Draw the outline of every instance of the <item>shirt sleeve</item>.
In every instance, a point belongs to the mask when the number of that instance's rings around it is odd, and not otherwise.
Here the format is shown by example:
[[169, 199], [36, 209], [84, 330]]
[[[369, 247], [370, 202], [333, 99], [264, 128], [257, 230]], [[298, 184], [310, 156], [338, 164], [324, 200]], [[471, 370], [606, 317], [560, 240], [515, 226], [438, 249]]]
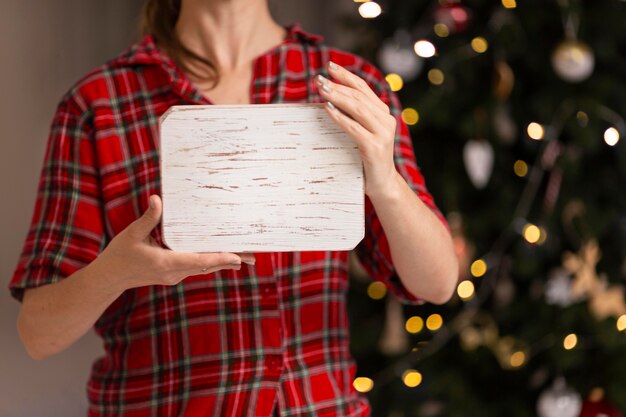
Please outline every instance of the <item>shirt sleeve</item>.
[[18, 263], [9, 285], [12, 296], [21, 301], [25, 289], [58, 282], [94, 260], [105, 244], [99, 185], [89, 111], [80, 108], [76, 101], [66, 97], [59, 105], [53, 120], [41, 173], [33, 216]]
[[[392, 91], [379, 70], [369, 63], [364, 62], [359, 75], [366, 81], [384, 103], [390, 107], [390, 111], [397, 121], [397, 127], [395, 139], [394, 160], [396, 168], [411, 188], [425, 205], [429, 207], [444, 225], [448, 228], [445, 218], [436, 206], [433, 198], [426, 187], [425, 181], [416, 163], [414, 151], [409, 131], [401, 116], [402, 108], [397, 95]], [[365, 205], [365, 239], [356, 247], [356, 252], [361, 262], [371, 277], [384, 283], [388, 289], [392, 293], [402, 302], [409, 304], [418, 304], [423, 302], [405, 288], [395, 271], [392, 260], [388, 241], [379, 219], [370, 200], [366, 196]]]

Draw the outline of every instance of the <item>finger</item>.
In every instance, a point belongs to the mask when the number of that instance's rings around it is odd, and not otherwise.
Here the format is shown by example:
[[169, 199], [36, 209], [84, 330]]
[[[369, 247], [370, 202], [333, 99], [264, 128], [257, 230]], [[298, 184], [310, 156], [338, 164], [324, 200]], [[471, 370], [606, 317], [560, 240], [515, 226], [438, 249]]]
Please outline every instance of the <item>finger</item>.
[[365, 80], [336, 63], [330, 61], [327, 67], [330, 75], [339, 81], [343, 84], [354, 88], [361, 92], [365, 95], [372, 99], [376, 106], [387, 113], [390, 112], [389, 106], [383, 102], [367, 83]]
[[186, 276], [193, 276], [209, 274], [222, 270], [241, 270], [241, 264], [236, 265], [232, 264], [226, 264], [224, 265], [220, 265], [212, 267], [207, 267], [188, 271]]
[[372, 134], [359, 123], [346, 115], [334, 106], [331, 102], [327, 102], [325, 108], [332, 119], [348, 134], [353, 138], [359, 147], [365, 146], [365, 142], [371, 139]]
[[186, 278], [194, 276], [204, 275], [213, 273], [222, 270], [241, 270], [241, 265], [220, 265], [212, 267], [204, 268], [185, 271], [179, 271], [173, 274], [171, 273], [169, 274], [171, 275], [164, 279], [164, 282], [169, 285], [177, 285]]
[[374, 133], [379, 132], [383, 126], [387, 128], [386, 124], [387, 120], [392, 117], [389, 113], [385, 113], [378, 108], [361, 92], [351, 87], [346, 87], [332, 82], [320, 76], [319, 78], [321, 86], [320, 93], [323, 98], [331, 102], [342, 111], [365, 127], [369, 132]]
[[241, 258], [241, 261], [249, 265], [255, 265], [256, 259], [254, 254], [252, 253], [240, 253], [236, 254]]
[[136, 220], [127, 227], [128, 232], [133, 236], [139, 240], [142, 240], [148, 237], [153, 229], [158, 225], [161, 219], [162, 211], [162, 202], [159, 196], [155, 195], [151, 195], [149, 201], [149, 207], [140, 218]]
[[170, 251], [168, 255], [170, 257], [169, 261], [172, 269], [179, 271], [187, 271], [210, 270], [222, 265], [239, 266], [241, 265], [241, 259], [237, 254], [231, 253], [197, 253], [175, 252]]

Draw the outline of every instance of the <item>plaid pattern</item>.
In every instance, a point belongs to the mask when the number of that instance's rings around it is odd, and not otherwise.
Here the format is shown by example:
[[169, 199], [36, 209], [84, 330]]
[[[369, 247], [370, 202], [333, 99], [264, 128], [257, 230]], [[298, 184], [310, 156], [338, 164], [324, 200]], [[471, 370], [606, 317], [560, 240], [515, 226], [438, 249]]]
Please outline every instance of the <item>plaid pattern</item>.
[[[188, 278], [176, 286], [153, 286], [128, 290], [114, 302], [94, 326], [104, 341], [106, 355], [94, 364], [88, 386], [89, 416], [271, 416], [367, 416], [370, 410], [367, 401], [352, 388], [355, 367], [350, 355], [345, 294], [348, 286], [347, 253], [343, 252], [258, 253], [256, 267]], [[141, 215], [147, 207], [149, 195], [159, 193], [158, 118], [172, 105], [209, 103], [189, 80], [156, 45], [152, 37], [147, 37], [112, 61], [86, 76], [63, 98], [53, 121], [31, 227], [10, 286], [13, 295], [20, 300], [24, 289], [57, 282], [92, 261], [114, 236]], [[426, 204], [439, 214], [417, 168], [407, 128], [399, 116], [401, 107], [379, 71], [361, 58], [323, 45], [320, 37], [304, 33], [297, 25], [290, 25], [285, 42], [256, 58], [251, 93], [252, 103], [321, 102], [313, 77], [320, 73], [328, 77], [324, 65], [331, 59], [363, 77], [390, 107], [398, 119], [396, 167]], [[369, 200], [366, 205], [366, 237], [357, 250], [362, 261], [373, 277], [384, 282], [407, 303], [416, 301], [395, 278], [387, 241]]]

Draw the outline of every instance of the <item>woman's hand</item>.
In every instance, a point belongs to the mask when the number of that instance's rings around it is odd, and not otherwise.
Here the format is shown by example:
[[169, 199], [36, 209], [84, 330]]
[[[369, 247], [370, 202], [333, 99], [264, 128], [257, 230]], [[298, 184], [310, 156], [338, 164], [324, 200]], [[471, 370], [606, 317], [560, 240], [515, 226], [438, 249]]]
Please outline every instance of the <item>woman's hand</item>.
[[318, 75], [319, 92], [327, 102], [326, 108], [330, 116], [357, 144], [363, 161], [365, 177], [365, 193], [369, 196], [389, 242], [394, 268], [407, 290], [417, 297], [436, 303], [445, 303], [453, 293], [458, 276], [458, 267], [449, 233], [429, 208], [423, 203], [397, 171], [394, 162], [394, 152], [397, 123], [389, 108], [372, 90], [363, 79], [331, 61], [328, 66], [329, 73], [339, 84]]
[[317, 81], [322, 97], [328, 101], [326, 108], [329, 114], [357, 144], [363, 161], [365, 177], [365, 193], [370, 197], [382, 191], [396, 180], [398, 174], [394, 164], [394, 145], [397, 123], [389, 108], [374, 92], [363, 79], [336, 64], [331, 62], [328, 66], [329, 73], [343, 85], [330, 81], [319, 74]]
[[158, 196], [154, 195], [150, 197], [150, 206], [142, 216], [117, 235], [93, 263], [88, 267], [102, 271], [101, 276], [107, 276], [113, 287], [119, 290], [150, 285], [175, 285], [188, 276], [206, 274], [225, 269], [236, 270], [241, 269], [241, 262], [254, 264], [255, 259], [253, 254], [216, 253], [201, 254], [177, 252], [162, 248], [153, 239], [150, 235], [151, 231], [160, 223], [162, 212], [162, 202]]
[[103, 313], [126, 289], [150, 285], [175, 285], [188, 276], [208, 273], [223, 269], [241, 269], [241, 261], [254, 265], [254, 255], [226, 253], [200, 254], [175, 252], [159, 247], [149, 235], [160, 221], [163, 207], [158, 196], [150, 196], [150, 207], [144, 214], [115, 237], [101, 254], [90, 264], [58, 282], [26, 290], [17, 324], [19, 333], [28, 352], [33, 358], [42, 359], [64, 350], [90, 329]]

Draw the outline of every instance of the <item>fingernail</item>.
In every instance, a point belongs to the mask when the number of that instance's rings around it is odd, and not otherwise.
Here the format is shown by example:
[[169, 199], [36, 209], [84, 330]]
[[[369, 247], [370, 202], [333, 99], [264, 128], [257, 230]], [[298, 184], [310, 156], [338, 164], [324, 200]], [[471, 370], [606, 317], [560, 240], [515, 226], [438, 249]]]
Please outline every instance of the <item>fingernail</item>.
[[231, 262], [230, 265], [235, 265], [240, 266], [241, 264], [241, 262], [239, 261], [234, 261], [236, 262]]
[[329, 68], [333, 70], [337, 70], [338, 69], [338, 65], [332, 61], [329, 61]]
[[323, 91], [327, 93], [330, 93], [330, 88], [328, 84], [329, 80], [322, 76], [323, 75], [318, 75], [318, 83]]
[[244, 260], [243, 262], [248, 265], [253, 266], [254, 266], [256, 262], [254, 261], [256, 260], [246, 261]]
[[326, 105], [329, 109], [334, 110], [336, 110], [336, 106], [331, 102], [330, 101], [326, 103]]
[[149, 208], [152, 209], [154, 208], [154, 205], [152, 197], [150, 195], [149, 200]]
[[239, 264], [237, 265], [236, 266], [234, 265], [229, 269], [234, 270], [241, 270], [241, 264]]

